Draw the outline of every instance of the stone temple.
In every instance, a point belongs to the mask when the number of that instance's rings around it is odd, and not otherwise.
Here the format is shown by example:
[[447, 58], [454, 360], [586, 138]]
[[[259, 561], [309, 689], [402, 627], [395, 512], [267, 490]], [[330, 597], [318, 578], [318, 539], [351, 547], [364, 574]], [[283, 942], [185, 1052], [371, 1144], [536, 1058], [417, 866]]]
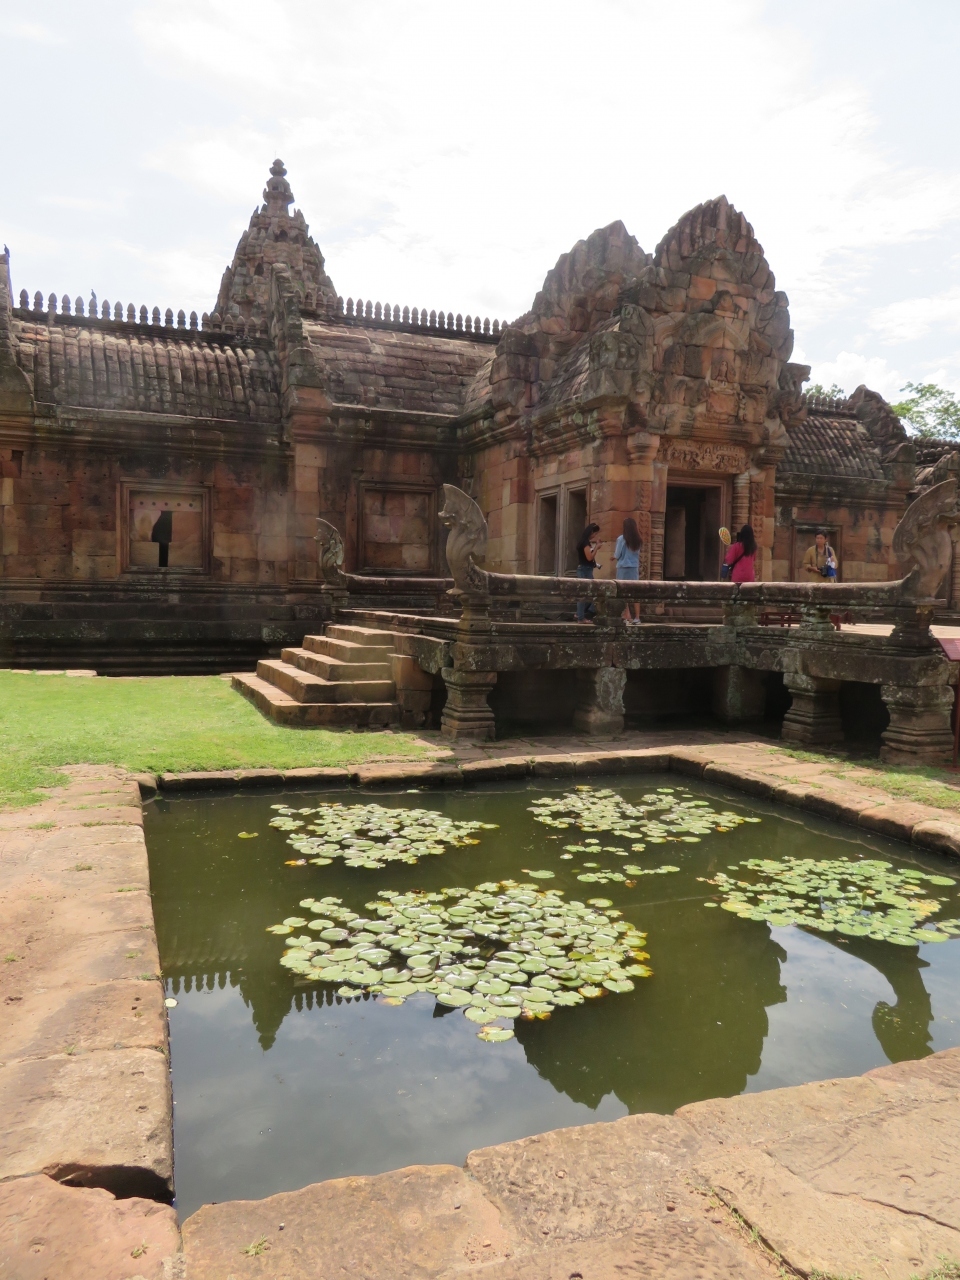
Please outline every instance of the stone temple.
[[[575, 541], [588, 520], [601, 525], [603, 574], [613, 574], [612, 544], [626, 515], [636, 515], [643, 539], [642, 578], [702, 581], [719, 578], [719, 528], [751, 522], [759, 542], [758, 577], [793, 581], [817, 527], [829, 530], [846, 581], [882, 582], [902, 575], [891, 546], [894, 529], [918, 488], [954, 468], [946, 448], [927, 450], [919, 475], [915, 447], [882, 397], [862, 386], [846, 401], [807, 400], [802, 391], [810, 369], [794, 363], [788, 303], [746, 218], [722, 196], [685, 213], [649, 254], [618, 221], [591, 234], [558, 259], [526, 313], [509, 322], [338, 294], [278, 159], [210, 308], [204, 315], [12, 289], [9, 252], [0, 261], [0, 658], [18, 665], [94, 665], [103, 670], [223, 670], [280, 650], [326, 616], [315, 539], [318, 516], [343, 533], [345, 570], [370, 577], [380, 606], [437, 609], [449, 583], [439, 511], [445, 482], [473, 496], [489, 522], [486, 568], [514, 574], [566, 575], [575, 563]], [[955, 573], [942, 589], [952, 604]]]

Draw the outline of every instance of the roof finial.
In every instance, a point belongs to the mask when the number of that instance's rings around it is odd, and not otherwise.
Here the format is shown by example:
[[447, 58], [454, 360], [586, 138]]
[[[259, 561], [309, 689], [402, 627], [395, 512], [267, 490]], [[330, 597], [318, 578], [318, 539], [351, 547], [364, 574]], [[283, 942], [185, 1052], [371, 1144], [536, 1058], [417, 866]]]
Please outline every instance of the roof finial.
[[289, 206], [293, 201], [294, 197], [290, 185], [286, 180], [286, 170], [281, 160], [276, 158], [271, 167], [271, 174], [263, 193], [266, 204], [265, 212], [271, 216], [287, 215]]

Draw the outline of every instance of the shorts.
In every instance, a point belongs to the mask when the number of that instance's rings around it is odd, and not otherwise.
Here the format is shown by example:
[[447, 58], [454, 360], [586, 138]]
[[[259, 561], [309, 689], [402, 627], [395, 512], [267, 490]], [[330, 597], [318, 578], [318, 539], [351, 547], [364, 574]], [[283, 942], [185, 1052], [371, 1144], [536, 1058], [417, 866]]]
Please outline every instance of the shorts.
[[616, 575], [617, 580], [621, 580], [628, 581], [632, 580], [639, 581], [639, 566], [634, 567], [618, 567]]

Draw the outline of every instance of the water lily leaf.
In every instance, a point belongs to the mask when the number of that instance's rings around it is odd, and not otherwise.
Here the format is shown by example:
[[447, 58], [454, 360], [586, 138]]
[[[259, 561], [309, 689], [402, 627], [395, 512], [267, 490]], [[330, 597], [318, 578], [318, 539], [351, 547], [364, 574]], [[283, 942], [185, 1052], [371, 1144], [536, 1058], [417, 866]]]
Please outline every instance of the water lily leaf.
[[436, 995], [437, 1002], [449, 1007], [463, 1007], [471, 1004], [471, 998], [466, 992], [451, 990], [452, 991], [440, 992]]
[[611, 900], [604, 898], [591, 898], [587, 900], [589, 905], [603, 908], [612, 906], [613, 905]]
[[534, 870], [524, 873], [536, 879], [546, 879], [555, 878], [555, 873], [548, 870]]
[[245, 839], [249, 839], [258, 837], [258, 832], [247, 832], [243, 831], [243, 832], [238, 833], [238, 838]]
[[493, 1026], [484, 1026], [477, 1034], [477, 1038], [487, 1042], [499, 1043], [507, 1041], [514, 1038], [515, 1034], [512, 1029]]
[[474, 1006], [472, 1005], [464, 1009], [464, 1014], [466, 1018], [473, 1022], [481, 1025], [495, 1021], [500, 1016], [498, 1012], [487, 1006]]
[[602, 984], [606, 989], [615, 993], [626, 993], [635, 989], [635, 984], [628, 979], [617, 980], [611, 979], [606, 979]]

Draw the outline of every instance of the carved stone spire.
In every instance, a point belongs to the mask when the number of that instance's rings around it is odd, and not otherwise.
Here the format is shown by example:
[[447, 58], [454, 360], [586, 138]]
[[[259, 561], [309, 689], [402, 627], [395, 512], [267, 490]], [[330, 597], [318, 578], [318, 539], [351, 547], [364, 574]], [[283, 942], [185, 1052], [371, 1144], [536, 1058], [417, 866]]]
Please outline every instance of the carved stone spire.
[[325, 271], [323, 255], [309, 233], [308, 226], [299, 208], [292, 215], [288, 209], [295, 199], [282, 160], [276, 159], [273, 164], [263, 194], [265, 203], [252, 214], [248, 228], [241, 237], [231, 264], [224, 273], [214, 310], [224, 319], [229, 315], [260, 320], [267, 314], [270, 291], [270, 268], [275, 262], [287, 266], [303, 310], [323, 309], [335, 303], [336, 291]]

